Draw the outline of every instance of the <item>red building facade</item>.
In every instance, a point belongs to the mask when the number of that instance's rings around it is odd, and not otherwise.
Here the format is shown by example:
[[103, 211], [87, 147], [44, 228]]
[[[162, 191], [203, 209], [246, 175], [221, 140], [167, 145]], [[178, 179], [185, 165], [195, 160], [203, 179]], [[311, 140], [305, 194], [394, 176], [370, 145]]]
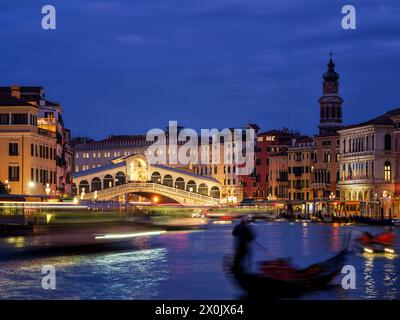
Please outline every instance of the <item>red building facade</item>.
[[285, 128], [281, 130], [272, 130], [260, 133], [257, 136], [255, 150], [255, 169], [251, 175], [241, 177], [241, 181], [243, 188], [243, 199], [267, 199], [272, 192], [269, 176], [270, 172], [270, 157], [279, 154], [288, 150], [288, 148], [292, 145], [299, 134], [294, 132], [291, 132]]

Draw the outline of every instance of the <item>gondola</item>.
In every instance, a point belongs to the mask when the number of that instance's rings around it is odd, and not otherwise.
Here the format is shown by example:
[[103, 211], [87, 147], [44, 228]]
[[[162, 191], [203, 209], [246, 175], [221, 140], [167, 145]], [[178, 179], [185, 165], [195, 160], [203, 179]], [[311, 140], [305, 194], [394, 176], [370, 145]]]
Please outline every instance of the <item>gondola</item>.
[[[225, 269], [247, 293], [249, 299], [271, 299], [294, 298], [314, 291], [328, 289], [330, 282], [342, 271], [348, 251], [346, 247], [333, 257], [323, 262], [315, 264], [303, 269], [297, 269], [290, 265], [289, 261], [285, 259], [280, 259], [272, 261], [267, 261], [262, 263], [263, 272], [256, 273], [252, 273], [241, 270], [234, 270], [231, 259], [226, 258], [224, 263]], [[290, 270], [289, 273], [284, 270]]]
[[392, 219], [379, 219], [367, 217], [356, 216], [352, 216], [352, 220], [358, 223], [373, 225], [380, 226], [394, 226]]
[[382, 253], [395, 254], [394, 246], [395, 234], [392, 232], [388, 232], [386, 231], [382, 233], [374, 236], [368, 232], [364, 232], [362, 235], [355, 239], [355, 247], [359, 249], [360, 252], [368, 253], [369, 254], [378, 253], [378, 254]]

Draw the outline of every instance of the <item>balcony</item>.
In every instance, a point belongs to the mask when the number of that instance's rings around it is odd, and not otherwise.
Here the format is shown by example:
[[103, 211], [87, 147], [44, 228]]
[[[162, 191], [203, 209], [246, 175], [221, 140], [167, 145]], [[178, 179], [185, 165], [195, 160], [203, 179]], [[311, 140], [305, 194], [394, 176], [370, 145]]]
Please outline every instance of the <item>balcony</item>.
[[327, 183], [312, 183], [312, 188], [317, 189], [325, 189], [331, 184]]
[[368, 179], [356, 179], [342, 180], [338, 181], [338, 185], [345, 185], [362, 184], [373, 184], [379, 182], [375, 179], [371, 178], [366, 178]]
[[39, 128], [38, 129], [38, 134], [48, 137], [53, 138], [57, 137], [56, 136], [55, 132], [50, 131], [45, 129]]
[[360, 157], [365, 156], [372, 155], [374, 154], [374, 150], [370, 150], [368, 151], [357, 152], [345, 153], [341, 153], [340, 155], [340, 159], [343, 159], [355, 157]]

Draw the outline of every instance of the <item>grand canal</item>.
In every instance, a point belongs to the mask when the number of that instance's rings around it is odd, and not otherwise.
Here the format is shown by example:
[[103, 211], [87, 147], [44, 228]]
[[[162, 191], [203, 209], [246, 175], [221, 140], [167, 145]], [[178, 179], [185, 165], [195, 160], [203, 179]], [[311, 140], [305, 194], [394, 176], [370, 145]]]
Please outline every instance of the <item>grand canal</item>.
[[[100, 247], [95, 250], [75, 250], [71, 252], [46, 252], [31, 254], [27, 253], [16, 256], [12, 254], [10, 243], [19, 243], [23, 248], [24, 238], [0, 239], [0, 298], [5, 299], [238, 299], [243, 294], [225, 275], [222, 269], [222, 259], [224, 255], [232, 253], [233, 243], [231, 232], [234, 224], [220, 225], [212, 224], [205, 230], [188, 232], [184, 231], [167, 233], [157, 236], [134, 238], [127, 247], [110, 249]], [[258, 241], [268, 248], [268, 253], [254, 246], [253, 255], [254, 261], [279, 257], [292, 257], [295, 264], [302, 266], [323, 260], [341, 248], [343, 236], [351, 230], [353, 238], [363, 231], [374, 233], [382, 231], [383, 227], [357, 226], [353, 225], [345, 226], [325, 224], [296, 222], [262, 222], [252, 225], [258, 236]], [[384, 255], [379, 256], [351, 253], [347, 262], [356, 268], [356, 290], [343, 290], [338, 288], [305, 296], [305, 299], [400, 299], [399, 257]], [[55, 290], [44, 290], [41, 286], [41, 269], [43, 265], [51, 265], [56, 268], [57, 286]], [[397, 228], [396, 252], [400, 252], [399, 233]], [[340, 284], [340, 276], [336, 281]]]

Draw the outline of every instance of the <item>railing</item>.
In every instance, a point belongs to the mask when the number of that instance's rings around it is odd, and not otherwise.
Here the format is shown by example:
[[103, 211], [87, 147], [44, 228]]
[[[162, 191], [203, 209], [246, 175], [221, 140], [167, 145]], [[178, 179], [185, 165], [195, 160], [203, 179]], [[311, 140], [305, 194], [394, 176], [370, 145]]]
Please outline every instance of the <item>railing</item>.
[[[97, 198], [101, 198], [113, 195], [118, 195], [127, 192], [131, 189], [146, 189], [150, 191], [155, 192], [159, 191], [176, 196], [188, 198], [195, 200], [200, 200], [209, 203], [213, 203], [216, 205], [220, 204], [220, 199], [184, 190], [155, 183], [143, 182], [129, 182], [131, 183], [122, 184], [111, 188], [103, 189], [97, 191]], [[95, 192], [91, 192], [84, 195], [84, 199], [95, 199]]]
[[320, 183], [314, 182], [313, 184], [312, 182], [312, 187], [315, 188], [326, 188], [328, 184], [329, 183]]
[[339, 186], [340, 185], [357, 184], [370, 184], [377, 183], [376, 179], [370, 178], [368, 179], [356, 179], [342, 180], [338, 181]]
[[55, 132], [54, 132], [41, 128], [38, 127], [38, 134], [49, 137], [55, 138], [56, 135]]

